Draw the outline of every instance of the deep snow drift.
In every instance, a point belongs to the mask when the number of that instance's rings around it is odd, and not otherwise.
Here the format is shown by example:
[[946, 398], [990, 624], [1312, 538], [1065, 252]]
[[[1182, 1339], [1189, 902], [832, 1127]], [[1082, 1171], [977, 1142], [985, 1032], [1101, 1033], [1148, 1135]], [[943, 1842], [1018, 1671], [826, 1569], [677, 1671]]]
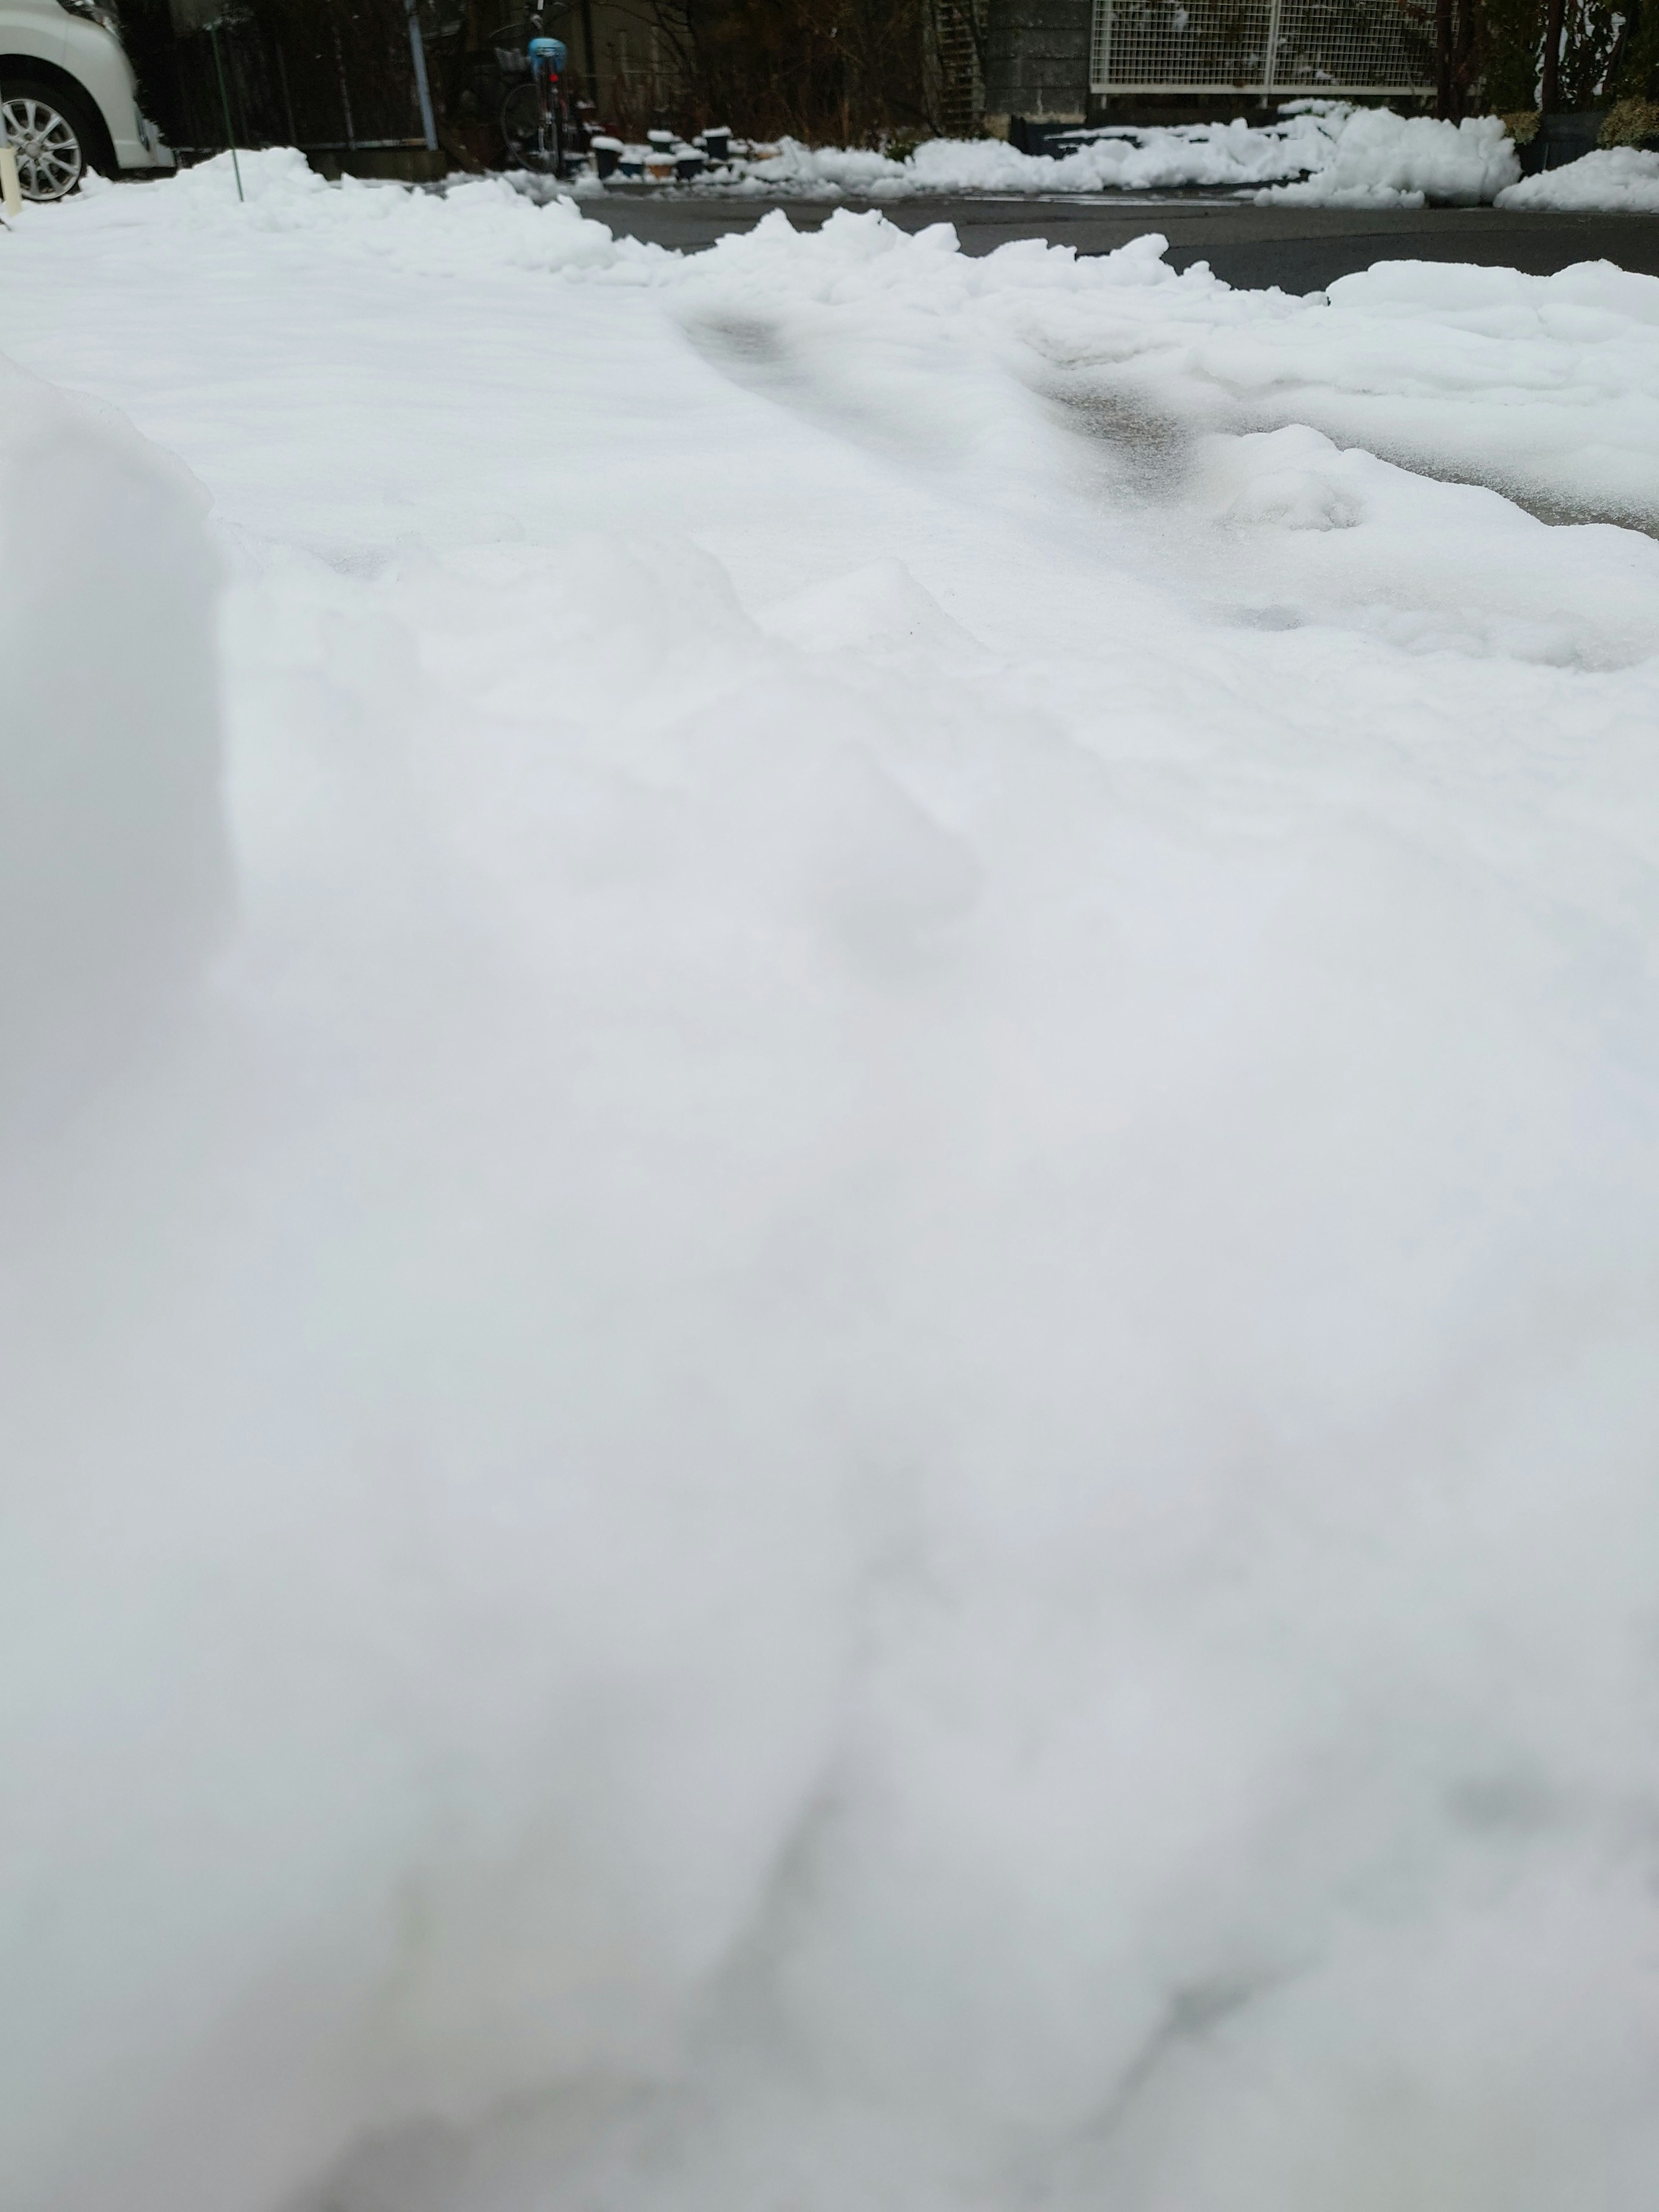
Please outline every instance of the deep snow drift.
[[[1551, 527], [1490, 487], [1571, 514], [1653, 509], [1659, 284], [1616, 273], [1378, 269], [1319, 301], [1234, 293], [1142, 247], [1097, 264], [1034, 246], [975, 261], [864, 216], [799, 238], [782, 222], [684, 263], [498, 189], [321, 191], [269, 155], [243, 210], [218, 171], [27, 215], [4, 246], [8, 351], [32, 373], [120, 408], [210, 491], [222, 594], [222, 823], [199, 648], [211, 550], [176, 465], [51, 392], [28, 400], [43, 439], [0, 470], [0, 532], [70, 501], [0, 677], [28, 668], [40, 733], [96, 766], [55, 816], [64, 870], [90, 900], [106, 776], [156, 799], [123, 911], [155, 936], [40, 1113], [5, 1121], [0, 2141], [9, 2212], [1647, 2212], [1658, 2152], [1655, 1548], [1659, 545], [1601, 521]], [[9, 884], [13, 931], [48, 945], [66, 886], [38, 867]], [[5, 733], [6, 810], [42, 757]]]

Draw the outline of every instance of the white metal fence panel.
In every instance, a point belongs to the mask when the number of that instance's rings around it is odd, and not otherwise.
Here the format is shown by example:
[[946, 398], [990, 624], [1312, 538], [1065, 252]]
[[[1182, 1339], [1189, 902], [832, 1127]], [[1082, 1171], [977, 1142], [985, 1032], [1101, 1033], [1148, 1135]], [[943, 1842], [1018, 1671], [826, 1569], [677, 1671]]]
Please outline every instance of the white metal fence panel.
[[1148, 92], [1222, 94], [1241, 91], [1324, 94], [1421, 93], [1435, 82], [1432, 0], [1095, 0], [1091, 77], [1093, 93]]

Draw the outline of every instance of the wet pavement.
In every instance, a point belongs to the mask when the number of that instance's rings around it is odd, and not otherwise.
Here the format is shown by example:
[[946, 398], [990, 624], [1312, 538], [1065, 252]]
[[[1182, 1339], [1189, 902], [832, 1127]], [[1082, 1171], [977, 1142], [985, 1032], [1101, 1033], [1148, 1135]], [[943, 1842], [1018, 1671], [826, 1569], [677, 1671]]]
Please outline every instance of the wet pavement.
[[876, 204], [891, 222], [912, 232], [941, 222], [955, 225], [964, 252], [981, 255], [1014, 240], [1039, 237], [1090, 255], [1105, 253], [1151, 230], [1170, 240], [1169, 259], [1178, 269], [1205, 261], [1230, 284], [1307, 292], [1382, 259], [1429, 259], [1504, 265], [1545, 275], [1580, 261], [1605, 259], [1632, 270], [1659, 276], [1659, 216], [1632, 214], [1515, 212], [1487, 208], [1362, 210], [1267, 206], [1214, 196], [1004, 198], [955, 196], [889, 201], [753, 200], [623, 187], [582, 205], [619, 232], [690, 251], [708, 246], [720, 235], [749, 229], [777, 205], [799, 228], [817, 228], [839, 206], [860, 210]]

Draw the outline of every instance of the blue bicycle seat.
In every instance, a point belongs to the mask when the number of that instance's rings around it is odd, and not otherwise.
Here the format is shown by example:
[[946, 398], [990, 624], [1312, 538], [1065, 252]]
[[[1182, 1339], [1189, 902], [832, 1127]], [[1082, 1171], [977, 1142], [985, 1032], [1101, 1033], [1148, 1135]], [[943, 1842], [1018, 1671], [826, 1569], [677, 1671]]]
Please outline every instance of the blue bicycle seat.
[[535, 37], [528, 41], [528, 52], [532, 62], [542, 62], [548, 65], [555, 75], [562, 76], [564, 72], [567, 60], [567, 48], [563, 41], [550, 37]]

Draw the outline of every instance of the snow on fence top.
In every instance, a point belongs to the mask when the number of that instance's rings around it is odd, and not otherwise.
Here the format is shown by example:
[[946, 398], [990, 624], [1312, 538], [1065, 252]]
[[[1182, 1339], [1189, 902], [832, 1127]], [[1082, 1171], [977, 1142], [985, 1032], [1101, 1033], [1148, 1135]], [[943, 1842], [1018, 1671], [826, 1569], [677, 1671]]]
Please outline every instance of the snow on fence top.
[[1322, 94], [1415, 93], [1431, 89], [1434, 75], [1432, 17], [1413, 0], [1095, 0], [1091, 73], [1093, 93], [1294, 91]]

